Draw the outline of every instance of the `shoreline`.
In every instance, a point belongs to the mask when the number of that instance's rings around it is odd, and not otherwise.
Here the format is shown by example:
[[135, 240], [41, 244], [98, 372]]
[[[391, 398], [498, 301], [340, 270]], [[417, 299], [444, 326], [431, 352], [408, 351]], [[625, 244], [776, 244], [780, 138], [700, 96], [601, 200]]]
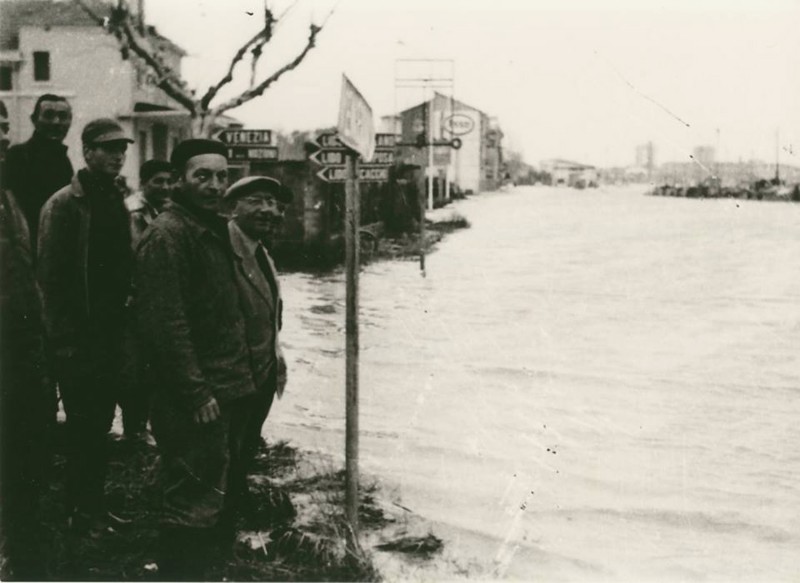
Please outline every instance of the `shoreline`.
[[[406, 508], [373, 477], [364, 474], [360, 488], [360, 547], [354, 554], [346, 549], [346, 525], [344, 517], [344, 473], [325, 454], [303, 450], [284, 441], [264, 443], [248, 479], [250, 496], [248, 513], [237, 521], [237, 540], [228, 559], [213, 565], [209, 580], [273, 581], [378, 581], [383, 578], [375, 563], [402, 565], [427, 561], [442, 550], [442, 542], [430, 533], [430, 528], [423, 519]], [[68, 530], [63, 488], [64, 451], [57, 451], [49, 486], [42, 500], [42, 520], [49, 551], [46, 561], [49, 580], [110, 581], [160, 581], [156, 560], [158, 548], [157, 499], [158, 450], [146, 442], [128, 442], [112, 432], [109, 436], [110, 459], [106, 490], [109, 510], [132, 522], [94, 538], [76, 537]], [[58, 424], [56, 434], [64, 432], [64, 424]], [[376, 559], [377, 552], [393, 557]], [[0, 569], [5, 581], [10, 577]]]
[[[431, 532], [431, 524], [401, 504], [401, 500], [374, 476], [362, 475], [360, 489], [360, 548], [354, 553], [346, 550], [347, 528], [343, 515], [344, 471], [325, 453], [308, 451], [290, 442], [280, 441], [264, 444], [248, 477], [251, 512], [237, 524], [237, 541], [230, 560], [214, 565], [210, 580], [297, 581], [381, 581], [381, 568], [396, 573], [416, 571], [442, 552], [443, 542]], [[65, 465], [63, 411], [53, 433], [54, 458], [41, 506], [43, 529], [50, 554], [45, 558], [49, 580], [118, 581], [160, 581], [156, 560], [158, 540], [157, 509], [158, 450], [154, 444], [122, 440], [119, 410], [109, 437], [109, 461], [106, 493], [109, 510], [132, 522], [95, 538], [78, 538], [68, 531], [63, 489]], [[420, 252], [419, 235], [415, 234], [396, 238], [380, 237], [375, 253], [366, 256], [364, 262], [416, 258]], [[453, 211], [426, 222], [425, 253], [431, 253], [447, 233], [470, 226], [467, 220]], [[0, 579], [8, 579], [0, 551]]]

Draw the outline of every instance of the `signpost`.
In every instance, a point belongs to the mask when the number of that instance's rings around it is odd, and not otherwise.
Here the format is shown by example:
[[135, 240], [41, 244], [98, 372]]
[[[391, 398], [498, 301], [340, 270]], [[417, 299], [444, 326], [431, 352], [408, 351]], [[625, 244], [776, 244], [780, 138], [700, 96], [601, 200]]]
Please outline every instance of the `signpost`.
[[267, 160], [274, 161], [278, 161], [278, 151], [277, 147], [268, 147], [228, 147], [228, 159], [235, 161], [262, 161]]
[[[338, 125], [338, 141], [346, 147], [344, 172], [346, 200], [345, 238], [346, 254], [346, 452], [345, 513], [351, 529], [349, 544], [353, 552], [357, 548], [358, 524], [358, 371], [359, 345], [358, 310], [359, 238], [359, 196], [359, 180], [358, 155], [367, 161], [373, 157], [376, 141], [371, 107], [347, 77], [343, 76]], [[326, 166], [320, 172], [338, 172], [337, 166]], [[333, 138], [325, 138], [323, 148], [335, 145]], [[372, 171], [367, 167], [368, 174]]]
[[[316, 174], [322, 180], [328, 182], [345, 182], [347, 178], [346, 160], [350, 151], [339, 138], [338, 134], [330, 132], [321, 134], [316, 138], [316, 143], [321, 148], [310, 155], [309, 159], [323, 166]], [[375, 145], [372, 159], [367, 163], [359, 164], [356, 172], [359, 182], [387, 182], [389, 178], [389, 167], [393, 165], [395, 160], [395, 154], [394, 150], [396, 138], [393, 134], [383, 133], [385, 134], [375, 134]]]
[[254, 130], [238, 129], [228, 129], [220, 132], [217, 136], [220, 141], [229, 146], [268, 146], [272, 145], [272, 131], [267, 129]]
[[268, 129], [257, 129], [253, 130], [243, 129], [228, 129], [220, 132], [216, 137], [227, 146], [229, 160], [246, 162], [259, 161], [278, 161], [278, 148], [273, 143], [272, 131]]

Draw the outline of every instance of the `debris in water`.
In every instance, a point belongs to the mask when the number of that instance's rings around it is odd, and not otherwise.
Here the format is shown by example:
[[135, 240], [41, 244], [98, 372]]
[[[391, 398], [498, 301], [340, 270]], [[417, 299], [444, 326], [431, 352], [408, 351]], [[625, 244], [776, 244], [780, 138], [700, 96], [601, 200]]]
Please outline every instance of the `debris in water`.
[[412, 536], [405, 536], [389, 542], [376, 545], [376, 549], [387, 551], [401, 552], [420, 556], [427, 559], [437, 552], [441, 550], [443, 543], [441, 539], [430, 533], [424, 537]]

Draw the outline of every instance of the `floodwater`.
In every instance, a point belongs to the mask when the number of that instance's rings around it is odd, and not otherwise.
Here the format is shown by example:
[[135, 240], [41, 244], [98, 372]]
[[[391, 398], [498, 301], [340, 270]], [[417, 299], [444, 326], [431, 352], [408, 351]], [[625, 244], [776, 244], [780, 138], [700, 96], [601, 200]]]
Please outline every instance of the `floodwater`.
[[[429, 259], [426, 279], [413, 261], [381, 262], [364, 267], [361, 278], [361, 469], [400, 495], [403, 504], [426, 519], [446, 544], [444, 566], [419, 566], [404, 575], [424, 579], [458, 577], [547, 581], [800, 581], [800, 204], [728, 200], [693, 200], [642, 196], [643, 188], [582, 190], [524, 187], [505, 192], [479, 195], [451, 206], [473, 225], [446, 237]], [[326, 276], [291, 274], [282, 277], [287, 312], [282, 336], [290, 368], [288, 391], [274, 407], [266, 433], [341, 458], [344, 447], [344, 276], [340, 273]]]

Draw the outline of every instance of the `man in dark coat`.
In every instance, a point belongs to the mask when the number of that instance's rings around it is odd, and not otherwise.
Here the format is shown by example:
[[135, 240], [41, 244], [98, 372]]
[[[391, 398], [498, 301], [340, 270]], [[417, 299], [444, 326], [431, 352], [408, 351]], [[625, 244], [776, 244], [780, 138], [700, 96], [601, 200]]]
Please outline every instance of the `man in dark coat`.
[[[27, 222], [12, 193], [0, 182], [0, 296], [2, 300], [0, 318], [0, 504], [1, 512], [0, 529], [9, 577], [16, 580], [45, 580], [45, 534], [41, 526], [40, 499], [46, 487], [51, 460], [51, 433], [55, 423], [56, 401], [54, 385], [48, 381], [45, 364], [40, 294], [36, 281]], [[8, 130], [7, 114], [4, 104], [0, 103], [0, 177], [4, 176], [5, 136]]]
[[73, 174], [73, 168], [67, 154], [67, 147], [62, 143], [68, 132], [72, 122], [72, 110], [66, 98], [51, 94], [45, 94], [38, 98], [30, 118], [34, 126], [33, 136], [27, 141], [11, 147], [7, 154], [7, 187], [14, 193], [28, 223], [34, 249], [36, 245], [40, 211], [46, 200], [58, 190], [69, 184]]
[[[140, 340], [136, 328], [135, 302], [130, 305], [130, 324], [126, 332], [126, 360], [125, 377], [119, 403], [121, 408], [124, 437], [135, 442], [147, 442], [152, 439], [147, 430], [153, 383], [149, 377], [150, 367], [146, 360], [142, 358]], [[146, 161], [141, 165], [139, 174], [140, 190], [125, 199], [125, 204], [130, 216], [130, 223], [132, 247], [134, 251], [145, 231], [163, 209], [171, 194], [172, 180], [172, 165], [167, 161], [152, 159]]]
[[66, 415], [68, 442], [66, 487], [72, 527], [79, 534], [96, 535], [121, 522], [104, 507], [107, 434], [113, 420], [123, 361], [123, 337], [126, 303], [130, 292], [132, 261], [128, 215], [124, 205], [119, 176], [130, 140], [115, 120], [99, 119], [88, 123], [82, 133], [83, 151], [87, 166], [76, 174], [70, 185], [56, 192], [42, 209], [39, 233], [38, 273], [43, 296], [44, 317], [49, 343], [54, 355], [54, 366]]
[[228, 177], [226, 148], [220, 141], [195, 139], [183, 141], [174, 150], [171, 160], [177, 176], [171, 204], [151, 223], [137, 249], [135, 289], [142, 336], [148, 347], [156, 384], [150, 423], [162, 457], [162, 500], [159, 575], [165, 579], [204, 580], [225, 507], [231, 466], [238, 464], [244, 431], [255, 391], [245, 333], [245, 323], [239, 302], [226, 221], [219, 213]]
[[248, 345], [250, 350], [255, 383], [258, 391], [245, 441], [245, 462], [249, 462], [254, 456], [261, 442], [261, 431], [275, 396], [281, 397], [286, 380], [286, 365], [278, 340], [278, 334], [282, 324], [283, 303], [276, 270], [268, 249], [283, 220], [286, 208], [292, 201], [292, 192], [275, 179], [262, 176], [251, 176], [239, 180], [226, 191], [225, 198], [231, 212], [231, 219], [228, 224], [230, 238], [236, 261], [237, 283], [245, 316]]

